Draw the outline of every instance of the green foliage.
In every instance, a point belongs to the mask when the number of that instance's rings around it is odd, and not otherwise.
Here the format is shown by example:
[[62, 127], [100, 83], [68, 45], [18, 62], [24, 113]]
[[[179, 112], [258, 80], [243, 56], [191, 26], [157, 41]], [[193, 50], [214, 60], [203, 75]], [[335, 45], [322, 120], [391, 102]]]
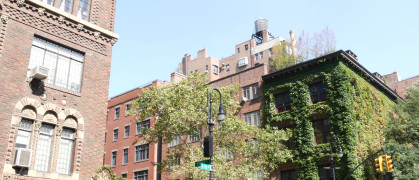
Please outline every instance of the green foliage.
[[[151, 128], [142, 132], [139, 138], [154, 143], [158, 142], [160, 137], [165, 144], [170, 142], [178, 136], [181, 138], [180, 144], [168, 149], [167, 154], [167, 158], [160, 163], [156, 164], [161, 172], [166, 172], [173, 178], [182, 178], [187, 177], [195, 179], [203, 179], [208, 176], [208, 171], [201, 170], [199, 167], [194, 167], [194, 162], [204, 160], [202, 149], [202, 140], [198, 143], [189, 143], [188, 139], [188, 135], [195, 134], [197, 130], [202, 130], [202, 137], [207, 136], [207, 89], [213, 89], [207, 85], [208, 81], [204, 74], [194, 73], [191, 77], [178, 83], [161, 87], [151, 87], [145, 90], [133, 103], [133, 107], [130, 113], [135, 115], [135, 121], [142, 121], [149, 117], [158, 116], [157, 122], [153, 124]], [[226, 117], [221, 125], [216, 125], [214, 131], [214, 162], [215, 174], [218, 178], [241, 177], [251, 177], [256, 171], [260, 171], [267, 175], [277, 168], [277, 165], [291, 158], [291, 154], [281, 142], [287, 140], [290, 136], [288, 132], [274, 128], [267, 127], [263, 129], [253, 126], [249, 126], [241, 119], [236, 116], [240, 104], [236, 101], [238, 92], [238, 85], [226, 86], [228, 87], [219, 88], [222, 94], [224, 107], [226, 112]], [[219, 106], [219, 94], [214, 92], [213, 95], [213, 113], [215, 119]], [[175, 157], [180, 157], [180, 165], [173, 164]], [[254, 144], [245, 142], [245, 140], [257, 139]]]
[[386, 140], [385, 151], [392, 156], [394, 167], [393, 177], [396, 179], [417, 179], [419, 176], [419, 128], [419, 84], [416, 84], [409, 89], [406, 94], [406, 98], [404, 102], [399, 102], [395, 107], [395, 113], [385, 129], [384, 133]]
[[271, 72], [286, 68], [294, 65], [297, 63], [297, 59], [296, 58], [293, 54], [288, 51], [288, 47], [290, 46], [286, 41], [282, 41], [279, 45], [274, 46], [272, 51], [275, 55], [274, 57], [270, 58], [269, 57], [269, 62], [270, 70]]
[[[380, 148], [380, 135], [384, 125], [388, 120], [387, 114], [391, 112], [391, 106], [392, 102], [384, 95], [373, 87], [365, 78], [360, 76], [338, 60], [329, 62], [323, 65], [319, 68], [297, 72], [286, 79], [263, 88], [265, 99], [263, 120], [269, 124], [283, 122], [291, 119], [293, 131], [293, 137], [295, 145], [292, 162], [296, 165], [298, 179], [319, 179], [317, 165], [320, 163], [330, 162], [324, 159], [329, 157], [329, 144], [314, 145], [314, 131], [312, 121], [320, 116], [324, 116], [329, 117], [332, 133], [340, 138], [341, 144], [345, 155], [341, 159], [336, 156], [337, 164], [341, 169], [337, 171], [337, 175], [338, 179], [342, 179], [364, 159]], [[308, 85], [319, 80], [326, 84], [327, 100], [324, 102], [320, 102], [314, 105], [310, 104], [310, 97]], [[280, 113], [275, 113], [274, 94], [289, 89], [292, 110]], [[366, 166], [350, 176], [350, 179], [374, 179], [374, 169]], [[320, 61], [319, 64], [324, 63], [327, 61]]]
[[[92, 179], [97, 180], [126, 180], [126, 178], [118, 177], [116, 177], [114, 172], [112, 168], [106, 165], [104, 165], [100, 167], [99, 168], [93, 176]], [[107, 173], [105, 172], [106, 170], [107, 172]]]

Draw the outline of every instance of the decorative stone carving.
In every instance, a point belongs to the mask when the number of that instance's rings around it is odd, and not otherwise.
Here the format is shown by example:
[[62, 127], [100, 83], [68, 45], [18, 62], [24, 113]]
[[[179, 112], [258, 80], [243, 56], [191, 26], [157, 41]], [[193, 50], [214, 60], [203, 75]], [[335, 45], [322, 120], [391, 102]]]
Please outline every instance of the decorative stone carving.
[[77, 30], [81, 31], [82, 30], [84, 26], [82, 24], [78, 24], [76, 28], [77, 28]]
[[17, 0], [16, 3], [18, 6], [23, 6], [23, 5], [25, 1], [26, 0]]
[[7, 23], [9, 19], [9, 15], [4, 13], [1, 13], [0, 18], [0, 19], [3, 24], [7, 24]]
[[50, 112], [47, 112], [44, 116], [43, 121], [49, 122], [51, 123], [55, 123], [53, 124], [57, 123], [57, 119], [56, 115]]
[[58, 127], [57, 125], [56, 131], [55, 135], [56, 133], [56, 136], [61, 136], [62, 130], [63, 127], [60, 125]]
[[37, 10], [39, 16], [41, 16], [45, 14], [45, 9], [43, 8], [38, 8], [38, 12]]
[[99, 37], [101, 33], [96, 31], [95, 33], [94, 31], [94, 36], [96, 39], [99, 38]]
[[73, 128], [77, 128], [78, 125], [76, 120], [74, 118], [68, 117], [70, 118], [66, 118], [66, 120], [64, 122], [64, 126]]
[[58, 19], [57, 19], [60, 24], [64, 23], [65, 17], [63, 16], [59, 16]]
[[34, 124], [34, 130], [35, 132], [39, 132], [42, 122], [40, 121], [36, 121]]
[[33, 110], [29, 108], [25, 108], [22, 112], [22, 116], [25, 117], [32, 119], [36, 119], [36, 112]]
[[116, 43], [117, 39], [116, 38], [112, 38], [111, 41], [112, 46]]

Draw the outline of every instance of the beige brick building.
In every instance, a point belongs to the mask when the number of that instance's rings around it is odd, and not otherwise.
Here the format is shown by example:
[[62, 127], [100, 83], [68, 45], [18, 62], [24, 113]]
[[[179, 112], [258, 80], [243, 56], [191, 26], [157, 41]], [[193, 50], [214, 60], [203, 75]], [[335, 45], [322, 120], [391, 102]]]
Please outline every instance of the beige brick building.
[[105, 129], [105, 122], [110, 71], [112, 48], [118, 37], [113, 31], [116, 1], [111, 0], [1, 0], [0, 5], [0, 79], [2, 86], [0, 86], [0, 173], [1, 179], [89, 179], [102, 164], [103, 148], [103, 133]]

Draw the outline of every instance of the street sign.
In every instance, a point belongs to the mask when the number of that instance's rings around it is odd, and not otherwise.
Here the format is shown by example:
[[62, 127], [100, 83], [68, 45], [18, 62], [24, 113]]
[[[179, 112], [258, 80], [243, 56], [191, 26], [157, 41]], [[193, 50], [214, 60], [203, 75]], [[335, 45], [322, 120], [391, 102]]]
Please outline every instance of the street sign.
[[202, 160], [204, 161], [199, 161], [195, 162], [195, 167], [200, 167], [202, 163], [203, 164], [210, 164], [210, 160]]
[[208, 164], [201, 164], [201, 169], [211, 171], [212, 167], [212, 165]]

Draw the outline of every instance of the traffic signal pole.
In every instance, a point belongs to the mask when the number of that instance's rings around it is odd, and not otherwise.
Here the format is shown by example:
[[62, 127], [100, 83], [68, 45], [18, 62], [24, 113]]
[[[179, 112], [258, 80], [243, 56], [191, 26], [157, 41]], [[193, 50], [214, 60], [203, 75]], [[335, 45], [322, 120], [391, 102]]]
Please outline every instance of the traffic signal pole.
[[354, 172], [362, 165], [368, 160], [372, 158], [373, 157], [375, 157], [378, 153], [383, 152], [384, 154], [384, 150], [382, 147], [382, 149], [376, 152], [368, 157], [363, 161], [354, 169], [348, 174], [346, 176], [344, 179], [345, 180], [348, 178], [349, 178], [350, 175], [354, 173], [352, 172]]

